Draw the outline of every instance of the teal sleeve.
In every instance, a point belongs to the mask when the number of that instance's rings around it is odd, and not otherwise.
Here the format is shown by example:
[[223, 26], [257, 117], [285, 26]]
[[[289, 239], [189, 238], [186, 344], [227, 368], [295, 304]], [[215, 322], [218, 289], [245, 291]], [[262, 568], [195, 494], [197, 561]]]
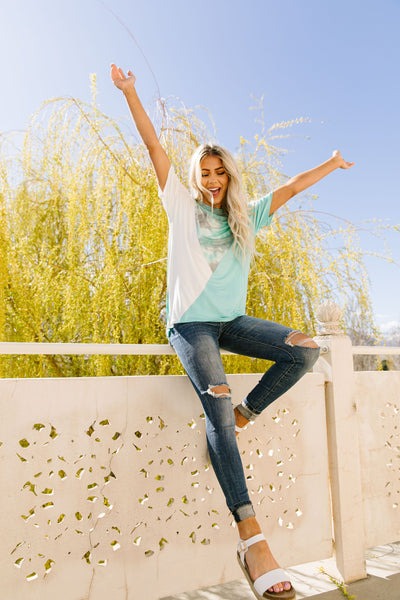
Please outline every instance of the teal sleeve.
[[270, 225], [273, 215], [269, 215], [270, 211], [273, 193], [274, 192], [270, 192], [270, 193], [256, 201], [251, 202], [249, 206], [249, 213], [254, 225], [254, 229], [255, 233], [264, 227]]

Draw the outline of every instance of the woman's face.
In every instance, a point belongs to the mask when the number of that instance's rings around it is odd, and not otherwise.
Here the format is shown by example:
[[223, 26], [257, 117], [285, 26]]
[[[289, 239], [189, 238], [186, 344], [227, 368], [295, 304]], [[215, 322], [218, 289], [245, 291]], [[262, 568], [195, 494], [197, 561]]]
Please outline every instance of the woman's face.
[[214, 206], [216, 208], [221, 208], [222, 204], [227, 192], [229, 182], [229, 178], [221, 160], [218, 156], [210, 155], [202, 159], [200, 164], [201, 168], [201, 178], [202, 186], [210, 192], [210, 196], [203, 194], [203, 201], [210, 206]]

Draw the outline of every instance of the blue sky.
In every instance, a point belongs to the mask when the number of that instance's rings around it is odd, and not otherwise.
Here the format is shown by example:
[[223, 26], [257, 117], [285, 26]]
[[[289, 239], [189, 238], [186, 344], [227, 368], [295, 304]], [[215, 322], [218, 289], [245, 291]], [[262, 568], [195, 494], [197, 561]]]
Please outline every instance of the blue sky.
[[[351, 171], [337, 171], [313, 188], [318, 197], [313, 208], [359, 223], [376, 218], [393, 225], [400, 223], [398, 175], [400, 161], [399, 136], [400, 87], [398, 83], [400, 48], [398, 33], [400, 22], [400, 2], [396, 0], [338, 0], [334, 3], [317, 0], [203, 0], [197, 4], [186, 0], [105, 0], [133, 34], [156, 76], [162, 97], [177, 96], [188, 106], [202, 105], [210, 110], [216, 124], [218, 141], [235, 152], [240, 137], [251, 138], [257, 130], [252, 95], [258, 98], [264, 95], [264, 117], [267, 125], [300, 117], [308, 117], [312, 122], [291, 129], [293, 136], [281, 144], [290, 151], [283, 160], [284, 173], [293, 175], [326, 160], [334, 149], [340, 149], [345, 158], [356, 163]], [[137, 88], [146, 107], [153, 110], [158, 89], [146, 61], [137, 45], [100, 0], [14, 0], [1, 3], [0, 38], [0, 62], [2, 77], [2, 93], [0, 97], [0, 133], [24, 129], [31, 115], [46, 99], [67, 95], [89, 100], [89, 73], [97, 73], [99, 107], [113, 118], [127, 117], [127, 110], [122, 97], [109, 80], [109, 64], [114, 61], [125, 69], [131, 68], [137, 76]], [[366, 260], [370, 275], [372, 299], [378, 323], [400, 322], [400, 232], [384, 234], [396, 265], [371, 257]], [[384, 241], [366, 233], [361, 236], [362, 247], [369, 253], [384, 253]]]

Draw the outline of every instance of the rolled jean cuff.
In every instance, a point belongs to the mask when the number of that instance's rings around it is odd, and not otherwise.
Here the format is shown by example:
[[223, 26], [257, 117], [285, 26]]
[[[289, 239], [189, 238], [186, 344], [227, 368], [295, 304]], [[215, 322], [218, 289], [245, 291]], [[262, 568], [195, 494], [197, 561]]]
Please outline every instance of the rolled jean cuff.
[[241, 404], [240, 404], [236, 407], [238, 411], [241, 414], [248, 420], [250, 421], [254, 421], [259, 415], [251, 410], [247, 405], [246, 399], [244, 399]]
[[255, 512], [251, 503], [247, 503], [240, 506], [233, 510], [232, 509], [232, 513], [236, 522], [238, 522], [242, 521], [247, 518], [255, 516]]

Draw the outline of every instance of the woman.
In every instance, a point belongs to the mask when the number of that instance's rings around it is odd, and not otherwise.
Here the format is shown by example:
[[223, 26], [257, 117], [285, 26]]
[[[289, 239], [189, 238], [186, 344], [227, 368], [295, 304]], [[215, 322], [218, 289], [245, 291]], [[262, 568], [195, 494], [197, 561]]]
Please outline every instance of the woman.
[[[249, 268], [256, 232], [270, 224], [274, 212], [295, 195], [312, 185], [337, 168], [350, 168], [353, 163], [345, 162], [338, 151], [326, 162], [293, 178], [260, 200], [248, 204], [242, 190], [240, 173], [235, 161], [229, 152], [218, 146], [206, 145], [199, 147], [193, 155], [190, 172], [191, 195], [177, 177], [136, 92], [134, 76], [130, 70], [127, 77], [114, 63], [111, 67], [111, 76], [114, 83], [124, 94], [139, 133], [147, 148], [156, 173], [170, 227], [168, 255], [167, 329], [169, 340], [180, 359], [202, 403], [206, 418], [207, 441], [212, 464], [228, 505], [237, 523], [239, 534], [238, 560], [257, 598], [295, 598], [295, 592], [283, 570], [279, 569], [257, 522], [249, 496], [235, 435], [303, 376], [319, 357], [319, 346], [303, 333], [278, 324], [244, 315]], [[220, 355], [220, 348], [240, 354], [275, 362], [240, 405], [233, 409], [228, 386]]]

